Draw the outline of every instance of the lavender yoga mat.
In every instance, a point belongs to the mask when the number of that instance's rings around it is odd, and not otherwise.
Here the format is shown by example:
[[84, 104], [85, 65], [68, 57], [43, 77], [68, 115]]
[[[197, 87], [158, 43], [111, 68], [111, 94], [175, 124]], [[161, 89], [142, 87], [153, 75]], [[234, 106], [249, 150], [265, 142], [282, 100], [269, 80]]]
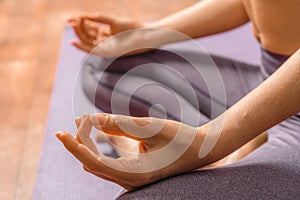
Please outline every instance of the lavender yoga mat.
[[[53, 134], [56, 131], [61, 129], [73, 133], [77, 132], [73, 121], [74, 115], [79, 115], [83, 112], [95, 112], [94, 106], [90, 104], [80, 89], [80, 81], [76, 81], [81, 62], [85, 54], [70, 46], [68, 41], [76, 37], [70, 28], [67, 28], [64, 35], [58, 67], [49, 112], [44, 144], [33, 199], [52, 199], [112, 199], [118, 196], [122, 190], [119, 186], [96, 177], [84, 172], [79, 162], [68, 153], [58, 141]], [[250, 25], [248, 24], [236, 30], [199, 40], [200, 44], [204, 46], [209, 52], [225, 56], [255, 64], [259, 64], [259, 47], [251, 35]], [[101, 146], [101, 150], [109, 152], [109, 147]], [[75, 92], [72, 91], [76, 88]]]
[[93, 107], [85, 98], [85, 96], [80, 94], [81, 91], [75, 91], [75, 96], [73, 99], [73, 91], [81, 62], [85, 54], [68, 45], [70, 40], [76, 38], [73, 32], [70, 28], [66, 28], [62, 43], [56, 78], [54, 85], [49, 112], [44, 144], [34, 192], [33, 199], [38, 200], [57, 200], [68, 199], [77, 200], [87, 199], [91, 200], [96, 199], [112, 199], [116, 197], [122, 189], [117, 185], [91, 175], [83, 170], [81, 165], [73, 156], [68, 153], [62, 145], [56, 138], [53, 133], [59, 130], [64, 130], [74, 134], [76, 133], [76, 128], [73, 121], [74, 115], [78, 115], [83, 112], [90, 112]]

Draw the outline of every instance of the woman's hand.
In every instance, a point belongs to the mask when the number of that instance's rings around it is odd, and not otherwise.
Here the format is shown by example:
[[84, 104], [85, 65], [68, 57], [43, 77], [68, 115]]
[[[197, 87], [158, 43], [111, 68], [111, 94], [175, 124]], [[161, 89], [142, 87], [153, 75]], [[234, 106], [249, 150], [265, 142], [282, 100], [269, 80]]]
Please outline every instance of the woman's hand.
[[[119, 18], [108, 15], [102, 14], [92, 16], [87, 16], [73, 17], [68, 20], [69, 23], [73, 28], [79, 40], [80, 41], [72, 41], [71, 44], [83, 51], [107, 58], [112, 57], [117, 57], [123, 55], [130, 55], [145, 52], [150, 49], [139, 49], [139, 45], [143, 43], [143, 37], [141, 31], [136, 31], [142, 28], [144, 28], [144, 24], [138, 21], [128, 19], [124, 18]], [[117, 35], [127, 31], [122, 37], [112, 37]]]
[[[82, 163], [85, 170], [99, 177], [116, 183], [128, 190], [133, 190], [139, 187], [170, 176], [190, 171], [198, 168], [208, 163], [205, 158], [201, 160], [200, 164], [198, 154], [204, 135], [201, 128], [196, 128], [174, 121], [155, 118], [143, 118], [106, 114], [101, 113], [91, 116], [87, 115], [75, 120], [78, 127], [78, 134], [74, 137], [66, 132], [58, 132], [56, 135], [70, 153], [71, 153]], [[123, 152], [127, 152], [127, 156], [116, 159], [106, 156], [99, 152], [89, 136], [92, 126], [102, 131], [119, 148], [121, 148]], [[128, 146], [125, 144], [134, 144]]]

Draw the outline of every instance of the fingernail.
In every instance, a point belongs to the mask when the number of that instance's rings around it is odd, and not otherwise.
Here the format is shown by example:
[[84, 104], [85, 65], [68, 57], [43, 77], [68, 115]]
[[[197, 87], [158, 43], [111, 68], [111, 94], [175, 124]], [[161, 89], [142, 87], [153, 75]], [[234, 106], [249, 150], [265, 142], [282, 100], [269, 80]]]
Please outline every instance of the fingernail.
[[103, 125], [105, 123], [106, 119], [106, 115], [100, 114], [94, 114], [90, 116], [90, 121], [91, 119], [92, 124], [97, 125]]
[[58, 131], [54, 133], [56, 137], [60, 140], [61, 133], [63, 133], [63, 131]]
[[78, 129], [81, 123], [81, 117], [76, 117], [74, 121], [75, 121], [76, 128]]

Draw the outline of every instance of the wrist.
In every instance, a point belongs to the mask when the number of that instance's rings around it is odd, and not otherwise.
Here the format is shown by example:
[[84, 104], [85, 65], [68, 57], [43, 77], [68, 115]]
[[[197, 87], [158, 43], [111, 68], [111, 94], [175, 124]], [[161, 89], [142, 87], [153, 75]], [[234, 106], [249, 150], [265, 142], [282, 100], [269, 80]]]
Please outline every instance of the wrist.
[[150, 22], [144, 23], [143, 27], [146, 28], [164, 28], [161, 22], [161, 20], [154, 20], [156, 21], [152, 21]]
[[197, 144], [195, 148], [195, 152], [197, 157], [197, 168], [201, 168], [202, 167], [210, 164], [213, 163], [219, 159], [217, 157], [218, 153], [218, 149], [214, 147], [217, 147], [217, 136], [211, 126], [212, 125], [212, 121], [210, 122], [205, 124], [197, 128], [197, 134], [196, 138]]
[[[204, 161], [209, 162], [213, 156], [211, 149], [210, 151], [206, 150], [206, 152], [207, 153], [203, 153], [205, 148], [206, 149], [207, 149], [208, 145], [204, 143], [208, 143], [205, 141], [208, 140], [209, 136], [209, 132], [210, 124], [212, 122], [208, 122], [210, 123], [207, 123], [198, 128], [197, 134], [201, 141], [199, 141], [198, 146], [198, 150], [197, 154], [198, 158], [202, 163], [203, 161], [201, 160], [206, 160]], [[207, 164], [206, 162], [205, 164]]]

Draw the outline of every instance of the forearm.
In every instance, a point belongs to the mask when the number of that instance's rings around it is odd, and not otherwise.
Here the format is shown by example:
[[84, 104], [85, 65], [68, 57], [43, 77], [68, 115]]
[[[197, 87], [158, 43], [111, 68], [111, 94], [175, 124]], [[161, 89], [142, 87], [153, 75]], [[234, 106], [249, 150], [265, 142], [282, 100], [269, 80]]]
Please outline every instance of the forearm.
[[[221, 134], [216, 144], [210, 154], [212, 162], [221, 158], [229, 154], [260, 134], [268, 129], [300, 111], [300, 105], [299, 101], [300, 97], [300, 50], [298, 50], [287, 62], [282, 65], [280, 69], [275, 72], [272, 76], [219, 117], [203, 127], [205, 129], [212, 128], [212, 126], [222, 126]], [[222, 117], [224, 117], [224, 121], [222, 121]], [[223, 125], [219, 122], [224, 122]]]
[[182, 33], [192, 38], [196, 38], [222, 32], [232, 29], [241, 25], [249, 21], [246, 11], [243, 4], [242, 0], [205, 0], [183, 10], [158, 21], [151, 24], [146, 25], [146, 27], [165, 28], [171, 29]]

